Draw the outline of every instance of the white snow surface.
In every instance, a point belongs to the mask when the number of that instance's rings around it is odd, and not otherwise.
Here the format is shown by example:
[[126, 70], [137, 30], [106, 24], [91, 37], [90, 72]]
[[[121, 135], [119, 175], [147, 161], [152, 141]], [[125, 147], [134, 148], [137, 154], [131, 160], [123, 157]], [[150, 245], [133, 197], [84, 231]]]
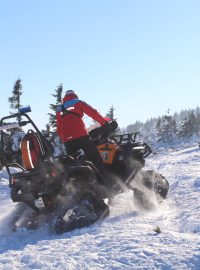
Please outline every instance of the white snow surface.
[[[163, 151], [149, 158], [146, 163], [146, 168], [155, 170], [162, 173], [168, 180], [170, 184], [170, 189], [167, 199], [155, 209], [150, 211], [140, 211], [136, 209], [133, 203], [131, 192], [124, 193], [116, 196], [111, 205], [111, 212], [110, 216], [100, 223], [95, 224], [88, 228], [77, 229], [69, 233], [65, 233], [61, 235], [56, 235], [51, 232], [45, 227], [41, 229], [33, 231], [23, 230], [25, 231], [11, 232], [8, 227], [8, 221], [12, 214], [15, 204], [10, 200], [9, 196], [8, 177], [4, 170], [0, 172], [0, 265], [0, 269], [5, 270], [51, 269], [82, 270], [122, 270], [143, 269], [141, 270], [161, 269], [165, 270], [172, 269], [200, 269], [200, 148], [198, 146], [176, 150], [177, 149]], [[153, 230], [158, 226], [162, 233], [157, 233]]]

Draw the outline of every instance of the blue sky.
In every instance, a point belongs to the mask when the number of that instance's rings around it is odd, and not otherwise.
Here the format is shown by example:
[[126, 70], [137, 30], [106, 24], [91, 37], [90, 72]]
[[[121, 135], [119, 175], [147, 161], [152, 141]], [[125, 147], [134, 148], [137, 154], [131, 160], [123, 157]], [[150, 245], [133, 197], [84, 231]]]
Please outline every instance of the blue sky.
[[173, 113], [182, 109], [194, 108], [200, 104], [200, 1], [190, 0], [73, 0], [41, 0], [0, 0], [0, 30], [1, 35], [0, 50], [0, 117], [9, 114], [8, 98], [11, 94], [14, 83], [20, 76], [23, 87], [22, 104], [32, 106], [32, 118], [40, 127], [44, 127], [48, 120], [49, 104], [54, 103], [54, 99], [51, 95], [60, 83], [63, 83], [64, 90], [75, 89], [81, 98], [105, 115], [111, 106], [115, 106], [115, 114], [121, 128], [138, 120], [144, 121], [149, 118], [165, 114], [168, 109]]

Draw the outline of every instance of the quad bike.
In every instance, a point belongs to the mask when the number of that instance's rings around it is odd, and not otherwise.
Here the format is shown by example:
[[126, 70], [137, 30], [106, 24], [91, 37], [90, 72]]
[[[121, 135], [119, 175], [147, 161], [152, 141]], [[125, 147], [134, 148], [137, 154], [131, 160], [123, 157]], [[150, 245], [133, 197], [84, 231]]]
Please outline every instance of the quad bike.
[[[11, 198], [13, 202], [17, 202], [16, 209], [12, 215], [11, 226], [14, 231], [23, 228], [34, 229], [46, 224], [57, 233], [61, 233], [75, 229], [87, 226], [105, 218], [109, 215], [109, 206], [105, 201], [106, 198], [110, 198], [119, 193], [129, 189], [133, 190], [134, 200], [137, 205], [142, 207], [149, 208], [149, 198], [143, 190], [148, 189], [150, 196], [155, 196], [159, 202], [166, 197], [169, 186], [167, 180], [159, 174], [152, 171], [141, 171], [145, 163], [145, 159], [151, 152], [150, 147], [145, 143], [136, 141], [137, 134], [128, 134], [111, 136], [111, 133], [116, 129], [117, 125], [114, 121], [110, 123], [105, 127], [94, 129], [89, 133], [101, 155], [107, 172], [111, 181], [107, 184], [101, 174], [93, 164], [82, 157], [76, 158], [66, 155], [59, 157], [54, 157], [51, 146], [41, 133], [28, 114], [29, 108], [23, 108], [18, 113], [4, 117], [0, 120], [1, 140], [1, 150], [2, 160], [9, 176], [9, 183]], [[13, 163], [8, 163], [6, 159], [4, 141], [5, 129], [14, 128], [23, 126], [32, 126], [22, 140], [21, 145], [21, 151], [23, 164]], [[8, 124], [6, 121], [17, 118], [17, 122]]]

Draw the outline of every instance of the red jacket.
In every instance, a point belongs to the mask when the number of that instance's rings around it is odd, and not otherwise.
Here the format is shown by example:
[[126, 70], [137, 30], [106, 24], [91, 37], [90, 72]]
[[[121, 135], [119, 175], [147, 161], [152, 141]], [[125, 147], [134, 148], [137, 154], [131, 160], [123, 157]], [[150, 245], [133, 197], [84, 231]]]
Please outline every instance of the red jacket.
[[[107, 122], [104, 117], [101, 116], [96, 110], [86, 103], [78, 99], [78, 98], [75, 94], [71, 94], [64, 97], [63, 102], [64, 110], [62, 110], [61, 105], [59, 108], [56, 114], [57, 122], [57, 133], [63, 142], [65, 142], [79, 138], [88, 135], [88, 133], [82, 118], [85, 113], [100, 124], [102, 125], [106, 123]], [[68, 111], [71, 112], [66, 114], [62, 112]]]

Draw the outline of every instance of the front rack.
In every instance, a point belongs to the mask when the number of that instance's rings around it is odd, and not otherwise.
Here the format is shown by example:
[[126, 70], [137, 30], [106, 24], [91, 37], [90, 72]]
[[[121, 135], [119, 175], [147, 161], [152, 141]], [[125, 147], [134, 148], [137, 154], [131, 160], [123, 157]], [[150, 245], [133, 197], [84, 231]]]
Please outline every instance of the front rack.
[[118, 145], [128, 144], [132, 144], [136, 142], [136, 138], [140, 135], [140, 132], [134, 132], [136, 133], [131, 133], [118, 135], [114, 135], [109, 137], [110, 139], [115, 141]]

